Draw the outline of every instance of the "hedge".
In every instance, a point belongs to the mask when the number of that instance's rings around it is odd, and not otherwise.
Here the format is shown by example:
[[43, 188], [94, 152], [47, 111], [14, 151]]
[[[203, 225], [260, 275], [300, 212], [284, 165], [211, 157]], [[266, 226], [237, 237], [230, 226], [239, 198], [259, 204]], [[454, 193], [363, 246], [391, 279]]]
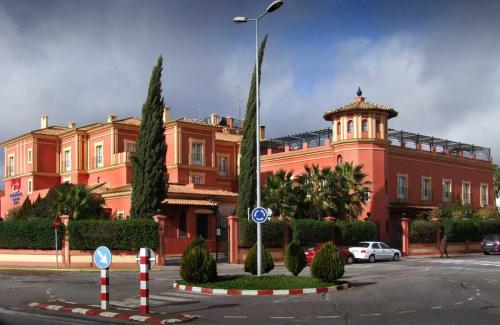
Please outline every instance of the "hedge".
[[[272, 220], [262, 224], [262, 240], [263, 244], [266, 248], [281, 247], [283, 246], [284, 242], [285, 225], [283, 221]], [[243, 247], [248, 248], [253, 246], [256, 242], [256, 225], [253, 221], [249, 221], [243, 218], [240, 218], [239, 227], [239, 247]]]
[[134, 249], [145, 247], [156, 249], [158, 245], [158, 225], [154, 220], [144, 219], [130, 219], [126, 220], [79, 220], [71, 221], [68, 226], [70, 241], [70, 249], [89, 250], [94, 249], [102, 245], [104, 245], [111, 249], [123, 250]]
[[[55, 249], [55, 233], [50, 219], [15, 220], [0, 222], [0, 248], [7, 249]], [[58, 231], [59, 235], [58, 240], [58, 247], [61, 248], [61, 241], [64, 230], [64, 225], [61, 225], [61, 227]]]
[[410, 224], [410, 241], [413, 243], [435, 243], [436, 241], [437, 232], [440, 226], [439, 223], [422, 220], [416, 220]]
[[361, 241], [372, 241], [377, 239], [377, 227], [375, 223], [370, 221], [339, 221], [335, 223], [339, 230], [336, 233], [336, 243], [339, 245], [352, 245], [357, 243]]
[[306, 246], [317, 243], [321, 243], [331, 241], [333, 240], [335, 229], [336, 228], [335, 223], [318, 220], [310, 219], [298, 219], [293, 221], [292, 225], [293, 237], [294, 240], [298, 240], [304, 246]]

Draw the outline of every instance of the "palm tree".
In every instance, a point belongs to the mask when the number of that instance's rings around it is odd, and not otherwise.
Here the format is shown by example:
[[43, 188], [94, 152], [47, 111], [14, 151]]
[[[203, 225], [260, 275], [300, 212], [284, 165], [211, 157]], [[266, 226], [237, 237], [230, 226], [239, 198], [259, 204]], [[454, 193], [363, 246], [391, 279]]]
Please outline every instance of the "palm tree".
[[308, 216], [320, 219], [335, 210], [334, 202], [331, 198], [334, 189], [333, 185], [335, 184], [335, 175], [332, 175], [332, 171], [330, 167], [319, 168], [319, 165], [304, 165], [305, 173], [299, 176], [298, 181], [300, 185], [300, 194], [299, 196], [302, 200], [303, 204], [302, 208], [306, 208]]
[[58, 191], [58, 196], [54, 203], [53, 210], [56, 214], [58, 216], [65, 214], [70, 216], [73, 220], [74, 219], [99, 218], [103, 216], [103, 212], [101, 206], [104, 202], [104, 199], [99, 195], [91, 193], [89, 189], [83, 185], [79, 184]]
[[340, 182], [339, 186], [336, 187], [340, 192], [340, 194], [335, 201], [337, 201], [336, 207], [337, 209], [336, 213], [341, 218], [350, 219], [354, 219], [362, 213], [364, 204], [366, 203], [366, 195], [369, 190], [369, 186], [371, 182], [365, 180], [367, 175], [362, 172], [362, 165], [355, 165], [352, 163], [344, 163], [336, 166], [335, 171], [337, 178]]
[[286, 171], [282, 169], [272, 174], [267, 178], [263, 194], [263, 200], [266, 206], [272, 210], [274, 216], [278, 216], [279, 219], [289, 221], [294, 217], [296, 211], [297, 203], [296, 189], [295, 182], [293, 178], [293, 171]]

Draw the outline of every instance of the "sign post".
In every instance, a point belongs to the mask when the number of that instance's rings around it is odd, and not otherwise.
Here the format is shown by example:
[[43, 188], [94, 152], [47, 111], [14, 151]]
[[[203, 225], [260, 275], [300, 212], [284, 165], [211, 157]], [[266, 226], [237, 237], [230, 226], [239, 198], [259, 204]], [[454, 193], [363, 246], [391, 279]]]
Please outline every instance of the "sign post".
[[55, 233], [55, 245], [56, 263], [56, 269], [58, 269], [58, 229], [60, 228], [61, 222], [59, 217], [56, 217], [52, 219], [52, 225], [54, 229]]
[[252, 210], [251, 216], [253, 221], [257, 223], [257, 276], [261, 276], [262, 272], [262, 243], [261, 228], [261, 224], [268, 220], [268, 212], [265, 208], [261, 207], [256, 207], [256, 208]]
[[101, 271], [101, 282], [100, 280], [101, 286], [101, 296], [100, 294], [101, 300], [101, 309], [106, 310], [108, 306], [109, 302], [109, 267], [111, 263], [112, 259], [112, 255], [110, 250], [105, 246], [100, 246], [95, 250], [93, 258], [95, 264]]
[[153, 250], [149, 248], [140, 248], [139, 254], [136, 259], [139, 263], [140, 269], [140, 314], [144, 315], [149, 313], [149, 270], [154, 267], [156, 262], [156, 258], [155, 254]]

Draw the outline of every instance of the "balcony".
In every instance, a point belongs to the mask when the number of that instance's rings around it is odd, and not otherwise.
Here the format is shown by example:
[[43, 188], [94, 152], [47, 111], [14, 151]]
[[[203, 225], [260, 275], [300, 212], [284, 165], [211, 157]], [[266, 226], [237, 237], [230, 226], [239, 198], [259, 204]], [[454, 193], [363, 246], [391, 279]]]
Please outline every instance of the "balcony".
[[121, 152], [114, 154], [114, 164], [131, 163], [131, 158], [134, 153], [133, 152], [125, 151], [126, 152]]
[[192, 154], [190, 153], [189, 157], [190, 165], [195, 166], [205, 166], [206, 164], [206, 156], [202, 154]]

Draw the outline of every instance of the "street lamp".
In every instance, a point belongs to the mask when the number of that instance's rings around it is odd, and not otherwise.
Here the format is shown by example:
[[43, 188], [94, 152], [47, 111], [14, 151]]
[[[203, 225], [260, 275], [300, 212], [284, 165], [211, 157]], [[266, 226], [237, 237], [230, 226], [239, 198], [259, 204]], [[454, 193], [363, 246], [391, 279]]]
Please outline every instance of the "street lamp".
[[[273, 12], [280, 8], [283, 4], [283, 0], [278, 0], [271, 3], [267, 8], [265, 12], [261, 14], [258, 18], [252, 19], [242, 16], [238, 16], [233, 19], [233, 22], [238, 23], [245, 23], [249, 21], [255, 21], [255, 31], [256, 35], [255, 39], [256, 43], [255, 51], [256, 57], [256, 63], [255, 67], [256, 75], [256, 147], [256, 193], [257, 207], [261, 206], [260, 172], [260, 121], [259, 98], [259, 68], [258, 47], [259, 49], [258, 24], [259, 20], [269, 13]], [[257, 223], [257, 275], [261, 277], [262, 263], [262, 248], [261, 223]]]

